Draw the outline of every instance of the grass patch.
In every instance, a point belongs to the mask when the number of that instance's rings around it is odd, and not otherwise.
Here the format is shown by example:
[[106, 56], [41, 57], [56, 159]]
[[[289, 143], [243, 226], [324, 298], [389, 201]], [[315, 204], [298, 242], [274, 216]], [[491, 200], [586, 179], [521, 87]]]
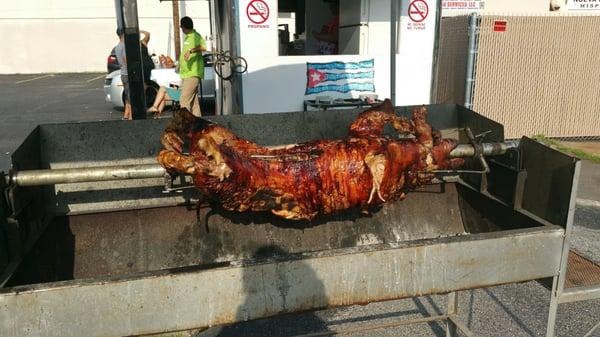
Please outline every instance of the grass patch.
[[577, 149], [570, 147], [564, 145], [558, 141], [548, 138], [542, 134], [538, 134], [533, 136], [532, 138], [549, 146], [556, 149], [576, 156], [581, 159], [586, 160], [592, 161], [600, 164], [600, 155], [598, 155]]

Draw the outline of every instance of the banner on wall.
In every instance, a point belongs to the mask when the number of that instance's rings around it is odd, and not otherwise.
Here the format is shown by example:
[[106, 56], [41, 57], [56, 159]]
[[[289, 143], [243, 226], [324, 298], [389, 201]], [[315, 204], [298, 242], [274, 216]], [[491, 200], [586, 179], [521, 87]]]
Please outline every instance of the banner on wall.
[[342, 62], [338, 61], [323, 63], [307, 63], [307, 81], [305, 95], [316, 94], [328, 91], [346, 93], [353, 91], [368, 92], [375, 92], [374, 77], [374, 59], [357, 62]]

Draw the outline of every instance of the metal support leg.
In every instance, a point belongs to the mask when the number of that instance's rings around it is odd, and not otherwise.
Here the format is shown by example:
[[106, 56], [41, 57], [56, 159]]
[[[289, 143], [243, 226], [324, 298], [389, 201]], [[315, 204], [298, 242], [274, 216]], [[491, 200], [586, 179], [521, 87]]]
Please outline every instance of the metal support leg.
[[[458, 304], [457, 297], [457, 292], [452, 292], [448, 294], [447, 315], [449, 316], [457, 314], [457, 308]], [[457, 337], [457, 328], [454, 322], [449, 318], [446, 321], [446, 337]]]
[[549, 312], [547, 324], [547, 330], [546, 337], [554, 337], [555, 325], [558, 307], [559, 301], [559, 291], [558, 286], [560, 277], [558, 275], [553, 278], [553, 282], [551, 294], [551, 299], [549, 308]]
[[570, 246], [570, 240], [573, 227], [574, 216], [576, 205], [575, 201], [578, 187], [581, 168], [581, 161], [575, 161], [572, 186], [568, 212], [562, 250], [562, 254], [558, 273], [554, 276], [551, 297], [547, 327], [546, 337], [554, 337], [556, 317], [557, 315], [558, 305], [563, 295], [567, 271]]

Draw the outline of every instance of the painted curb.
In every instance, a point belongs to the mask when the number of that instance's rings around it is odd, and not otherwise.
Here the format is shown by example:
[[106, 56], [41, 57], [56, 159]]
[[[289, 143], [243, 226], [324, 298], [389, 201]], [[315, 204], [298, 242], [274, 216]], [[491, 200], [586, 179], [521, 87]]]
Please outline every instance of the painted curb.
[[583, 199], [577, 198], [576, 201], [576, 205], [578, 206], [585, 207], [589, 207], [596, 208], [600, 209], [600, 201], [593, 200], [587, 199]]

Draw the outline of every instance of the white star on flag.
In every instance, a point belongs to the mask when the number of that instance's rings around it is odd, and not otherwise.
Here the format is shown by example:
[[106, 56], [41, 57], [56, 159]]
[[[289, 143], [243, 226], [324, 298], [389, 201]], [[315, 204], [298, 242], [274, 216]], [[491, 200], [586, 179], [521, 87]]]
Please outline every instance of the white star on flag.
[[315, 72], [315, 73], [312, 74], [312, 78], [314, 82], [319, 82], [321, 78], [320, 74], [319, 74]]

